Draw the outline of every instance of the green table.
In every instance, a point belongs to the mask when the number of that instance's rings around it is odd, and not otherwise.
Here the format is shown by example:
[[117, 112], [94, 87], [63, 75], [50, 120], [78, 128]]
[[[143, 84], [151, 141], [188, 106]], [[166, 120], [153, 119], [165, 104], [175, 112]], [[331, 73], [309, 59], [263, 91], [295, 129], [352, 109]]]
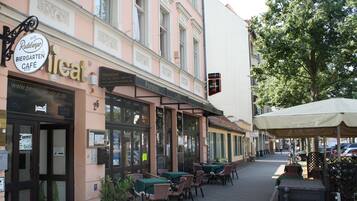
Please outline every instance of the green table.
[[144, 192], [149, 194], [153, 194], [154, 192], [154, 184], [171, 183], [165, 178], [143, 178], [145, 179], [140, 179], [135, 182], [135, 188], [137, 192]]
[[202, 168], [204, 172], [209, 174], [211, 172], [217, 173], [221, 172], [224, 168], [224, 165], [220, 164], [205, 164], [207, 165], [203, 165]]
[[175, 183], [178, 183], [179, 181], [179, 180], [182, 176], [189, 175], [189, 173], [185, 172], [173, 171], [175, 172], [166, 172], [161, 175], [162, 176], [170, 180]]

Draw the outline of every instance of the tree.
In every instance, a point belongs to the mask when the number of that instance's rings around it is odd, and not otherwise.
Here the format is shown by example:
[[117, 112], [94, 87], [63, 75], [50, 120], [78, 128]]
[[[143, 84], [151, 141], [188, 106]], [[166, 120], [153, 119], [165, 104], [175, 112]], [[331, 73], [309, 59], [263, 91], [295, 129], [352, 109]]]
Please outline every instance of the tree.
[[270, 105], [268, 106], [286, 107], [324, 99], [331, 97], [340, 97], [357, 98], [357, 0], [267, 0], [268, 11], [261, 16], [253, 18], [250, 27], [255, 36], [254, 44], [258, 52], [262, 55], [263, 61], [260, 65], [254, 68], [252, 73], [258, 84], [254, 89], [258, 98], [257, 102], [259, 106]]

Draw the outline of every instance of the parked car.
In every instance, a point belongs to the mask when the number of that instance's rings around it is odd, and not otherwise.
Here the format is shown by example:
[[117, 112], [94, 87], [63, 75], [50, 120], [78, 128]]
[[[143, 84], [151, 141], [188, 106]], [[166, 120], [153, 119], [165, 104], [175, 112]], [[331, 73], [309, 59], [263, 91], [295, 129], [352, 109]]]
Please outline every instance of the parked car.
[[348, 148], [343, 152], [342, 152], [341, 156], [349, 156], [349, 157], [353, 156], [357, 156], [357, 147], [351, 147], [353, 148]]
[[[342, 153], [348, 148], [345, 148], [351, 144], [349, 143], [341, 143], [340, 145], [341, 149], [341, 153]], [[331, 153], [332, 156], [337, 156], [337, 145], [333, 146]]]

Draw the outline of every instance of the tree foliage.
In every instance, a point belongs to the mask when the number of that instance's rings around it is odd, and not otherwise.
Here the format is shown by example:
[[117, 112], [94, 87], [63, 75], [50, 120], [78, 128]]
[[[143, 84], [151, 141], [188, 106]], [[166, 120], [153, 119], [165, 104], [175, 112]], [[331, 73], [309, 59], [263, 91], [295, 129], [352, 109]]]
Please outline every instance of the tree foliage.
[[252, 73], [258, 84], [254, 89], [258, 97], [257, 103], [261, 106], [265, 105], [282, 107], [286, 107], [313, 101], [325, 99], [331, 97], [340, 97], [357, 98], [357, 0], [267, 0], [268, 11], [261, 16], [253, 18], [250, 28], [255, 35], [254, 44], [258, 52], [262, 55], [263, 61], [260, 65], [254, 68]]

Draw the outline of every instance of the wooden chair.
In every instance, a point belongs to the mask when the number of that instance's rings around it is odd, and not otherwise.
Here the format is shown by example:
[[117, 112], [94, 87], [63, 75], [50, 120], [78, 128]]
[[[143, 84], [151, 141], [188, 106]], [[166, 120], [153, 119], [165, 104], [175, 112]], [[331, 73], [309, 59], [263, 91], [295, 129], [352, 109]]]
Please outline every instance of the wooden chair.
[[202, 170], [202, 165], [198, 163], [193, 163], [193, 174], [196, 175], [196, 172], [200, 170]]
[[181, 177], [185, 177], [187, 179], [186, 184], [184, 189], [185, 193], [186, 196], [188, 193], [188, 197], [191, 198], [192, 201], [194, 201], [191, 189], [192, 187], [194, 176], [192, 175], [186, 175]]
[[159, 169], [157, 170], [158, 174], [159, 175], [161, 176], [164, 172], [165, 173], [169, 171], [170, 170], [166, 169]]
[[171, 192], [169, 195], [169, 197], [174, 197], [178, 199], [179, 201], [184, 199], [184, 189], [186, 186], [187, 179], [186, 177], [182, 177], [181, 176], [180, 181], [176, 186], [176, 190]]
[[154, 184], [154, 194], [150, 194], [147, 196], [147, 200], [152, 201], [168, 201], [170, 192], [170, 184]]
[[132, 178], [134, 182], [135, 182], [140, 179], [143, 179], [144, 177], [144, 175], [140, 173], [131, 173], [133, 174], [129, 174], [126, 176]]
[[237, 162], [233, 162], [229, 165], [232, 165], [232, 176], [233, 180], [236, 175], [237, 180], [239, 178], [237, 169], [238, 167], [238, 166]]
[[195, 193], [197, 197], [197, 189], [200, 188], [201, 194], [203, 199], [204, 197], [204, 195], [202, 187], [203, 183], [203, 180], [205, 173], [203, 170], [198, 170], [196, 173], [196, 179], [192, 186], [195, 188]]
[[217, 177], [221, 179], [223, 185], [225, 185], [228, 179], [229, 180], [230, 180], [232, 185], [233, 185], [233, 181], [231, 176], [232, 172], [232, 166], [230, 165], [225, 165], [224, 168], [224, 170], [218, 174], [217, 173]]

